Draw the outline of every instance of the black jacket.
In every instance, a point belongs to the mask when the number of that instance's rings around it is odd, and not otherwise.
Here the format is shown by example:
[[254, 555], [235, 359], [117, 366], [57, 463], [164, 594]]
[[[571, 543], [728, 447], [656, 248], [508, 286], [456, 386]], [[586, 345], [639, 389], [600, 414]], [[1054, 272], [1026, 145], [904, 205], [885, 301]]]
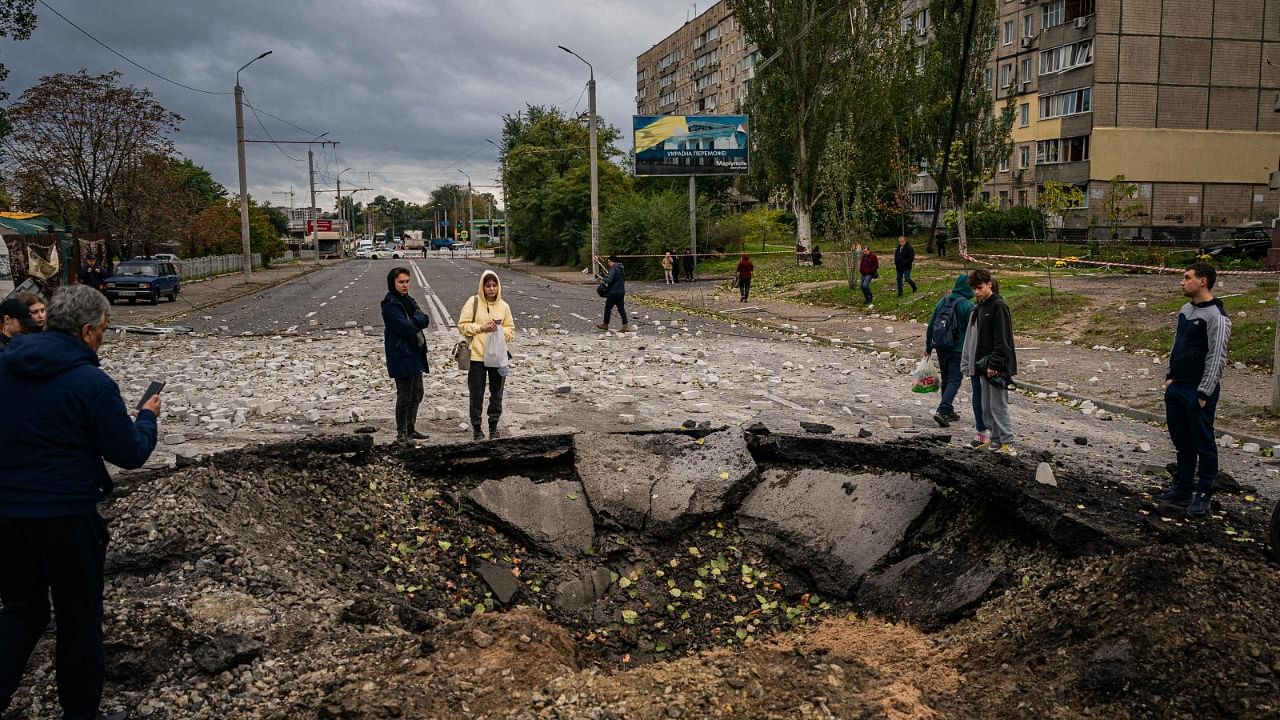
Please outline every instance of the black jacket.
[[993, 369], [1005, 377], [1011, 377], [1017, 374], [1017, 365], [1010, 309], [999, 294], [993, 294], [985, 300], [979, 303], [974, 310], [977, 320], [978, 336], [974, 354], [975, 364], [975, 372], [981, 376], [987, 368]]
[[411, 295], [402, 296], [392, 288], [381, 302], [381, 311], [384, 324], [384, 348], [389, 376], [393, 378], [408, 378], [417, 374], [429, 372], [427, 349], [419, 345], [420, 331], [426, 329], [430, 323], [429, 316], [421, 311]]
[[907, 243], [897, 246], [894, 252], [894, 263], [895, 267], [898, 271], [905, 272], [911, 270], [914, 262], [915, 254], [914, 249], [909, 240]]
[[606, 276], [604, 283], [607, 287], [606, 296], [620, 297], [625, 295], [625, 271], [622, 263], [615, 263]]

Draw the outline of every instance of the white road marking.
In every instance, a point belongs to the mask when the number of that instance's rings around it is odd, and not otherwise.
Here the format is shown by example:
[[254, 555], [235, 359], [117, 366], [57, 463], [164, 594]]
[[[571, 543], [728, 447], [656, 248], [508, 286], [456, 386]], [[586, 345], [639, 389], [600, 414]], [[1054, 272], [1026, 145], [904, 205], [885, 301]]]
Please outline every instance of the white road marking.
[[318, 307], [324, 307], [329, 303], [325, 302], [321, 302]]
[[416, 262], [411, 261], [410, 265], [423, 290], [429, 315], [433, 310], [436, 318], [436, 327], [441, 329], [445, 326], [451, 329], [456, 329], [457, 325], [453, 320], [438, 295], [432, 290], [421, 269]]
[[315, 311], [313, 311], [309, 313], [305, 316], [308, 318], [312, 317], [318, 313]]
[[588, 322], [591, 322], [591, 320], [578, 314], [574, 313], [570, 313], [571, 316], [580, 320]]

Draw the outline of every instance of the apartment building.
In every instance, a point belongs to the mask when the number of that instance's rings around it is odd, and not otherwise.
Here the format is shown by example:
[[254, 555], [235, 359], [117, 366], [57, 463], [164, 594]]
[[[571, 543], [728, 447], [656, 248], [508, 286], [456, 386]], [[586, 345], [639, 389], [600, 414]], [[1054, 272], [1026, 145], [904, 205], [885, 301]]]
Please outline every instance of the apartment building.
[[[1076, 185], [1085, 191], [1085, 206], [1068, 213], [1063, 226], [1073, 230], [1105, 225], [1102, 204], [1113, 177], [1122, 175], [1137, 186], [1138, 215], [1127, 221], [1125, 235], [1173, 239], [1193, 239], [1209, 228], [1228, 228], [1258, 220], [1270, 225], [1280, 209], [1280, 191], [1269, 189], [1269, 178], [1280, 162], [1280, 0], [989, 0], [998, 3], [997, 43], [985, 73], [995, 103], [1002, 108], [1012, 95], [1016, 106], [1012, 153], [1000, 166], [982, 195], [1004, 207], [1038, 204], [1039, 189], [1050, 180]], [[913, 188], [917, 210], [931, 207], [937, 196], [926, 177]]]
[[636, 113], [643, 115], [663, 115], [730, 114], [737, 113], [749, 90], [757, 55], [756, 47], [749, 42], [733, 15], [727, 0], [721, 0], [637, 57]]

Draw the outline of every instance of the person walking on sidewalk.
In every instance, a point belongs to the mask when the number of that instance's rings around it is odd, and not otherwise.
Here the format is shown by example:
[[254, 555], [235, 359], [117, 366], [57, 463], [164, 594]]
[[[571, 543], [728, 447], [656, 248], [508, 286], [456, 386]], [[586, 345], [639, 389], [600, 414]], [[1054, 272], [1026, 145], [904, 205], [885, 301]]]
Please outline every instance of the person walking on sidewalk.
[[860, 286], [864, 299], [865, 304], [869, 305], [873, 304], [873, 294], [871, 288], [872, 280], [878, 276], [879, 262], [878, 258], [868, 245], [861, 253], [859, 265], [859, 272], [861, 277]]
[[905, 236], [900, 236], [894, 252], [894, 262], [896, 273], [896, 285], [898, 297], [903, 297], [904, 280], [910, 285], [913, 293], [917, 292], [918, 288], [911, 276], [915, 255], [914, 248]]
[[46, 332], [16, 337], [0, 361], [0, 434], [6, 440], [0, 461], [0, 715], [4, 715], [21, 682], [28, 659], [49, 626], [51, 598], [56, 626], [56, 647], [52, 649], [62, 718], [97, 718], [105, 674], [102, 620], [105, 561], [109, 539], [108, 528], [96, 505], [112, 493], [113, 482], [103, 460], [125, 469], [142, 468], [156, 446], [161, 397], [153, 394], [131, 418], [115, 381], [99, 368], [98, 350], [109, 325], [109, 301], [94, 287], [78, 284], [61, 287], [49, 301]]
[[683, 255], [683, 268], [686, 282], [694, 282], [694, 273], [696, 260], [695, 256], [691, 250], [686, 250]]
[[975, 269], [969, 274], [968, 283], [979, 303], [972, 314], [977, 315], [975, 341], [973, 345], [972, 370], [980, 381], [983, 422], [990, 433], [988, 448], [1009, 455], [1017, 455], [1012, 445], [1013, 434], [1008, 405], [1008, 391], [1017, 372], [1016, 352], [1013, 339], [1011, 313], [1008, 306], [994, 288], [991, 273], [985, 269]]
[[666, 284], [674, 284], [673, 276], [674, 260], [672, 253], [669, 250], [663, 257], [661, 263], [664, 273]]
[[938, 425], [944, 428], [961, 419], [952, 405], [962, 382], [961, 359], [970, 318], [974, 308], [972, 300], [974, 293], [968, 285], [966, 274], [960, 274], [956, 279], [951, 293], [936, 304], [926, 329], [925, 359], [936, 350], [941, 374], [941, 393], [940, 402], [933, 418]]
[[736, 273], [737, 284], [740, 291], [740, 302], [745, 302], [748, 300], [753, 273], [753, 264], [748, 254], [744, 252], [737, 266]]
[[[1162, 502], [1177, 506], [1188, 506], [1188, 515], [1201, 516], [1208, 514], [1218, 472], [1218, 456], [1214, 429], [1215, 413], [1220, 394], [1220, 383], [1226, 363], [1232, 324], [1221, 301], [1213, 296], [1212, 291], [1216, 281], [1216, 270], [1207, 263], [1199, 262], [1187, 267], [1181, 281], [1181, 290], [1188, 300], [1180, 310], [1165, 383], [1165, 404], [1169, 435], [1176, 450], [1177, 470], [1173, 486], [1156, 498]], [[1194, 482], [1198, 464], [1199, 480]]]
[[458, 328], [462, 336], [469, 341], [470, 361], [467, 379], [469, 395], [469, 417], [473, 432], [473, 440], [484, 440], [481, 423], [486, 381], [489, 391], [488, 417], [489, 439], [499, 437], [498, 424], [502, 413], [505, 381], [505, 368], [487, 367], [485, 363], [485, 353], [492, 334], [501, 330], [503, 340], [509, 344], [515, 337], [515, 327], [510, 306], [502, 299], [500, 278], [493, 270], [486, 270], [481, 276], [477, 294], [468, 300], [460, 312]]
[[409, 292], [411, 280], [410, 271], [402, 266], [392, 268], [387, 277], [388, 292], [381, 302], [381, 312], [384, 325], [384, 349], [389, 376], [394, 379], [396, 386], [395, 418], [396, 422], [396, 442], [409, 442], [428, 438], [416, 430], [416, 417], [424, 394], [423, 375], [429, 372], [426, 338], [423, 331], [430, 325], [430, 317], [422, 311]]
[[608, 259], [609, 269], [608, 274], [603, 282], [605, 286], [605, 305], [603, 322], [596, 325], [599, 329], [608, 331], [614, 307], [616, 307], [623, 325], [621, 330], [628, 333], [632, 330], [625, 307], [625, 272], [624, 267], [617, 255], [610, 255]]

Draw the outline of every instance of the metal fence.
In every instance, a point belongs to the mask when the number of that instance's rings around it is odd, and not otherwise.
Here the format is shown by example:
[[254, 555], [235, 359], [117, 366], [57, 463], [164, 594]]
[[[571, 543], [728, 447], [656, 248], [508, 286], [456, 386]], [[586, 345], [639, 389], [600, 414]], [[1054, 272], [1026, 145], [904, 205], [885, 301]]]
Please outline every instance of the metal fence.
[[[210, 256], [179, 260], [176, 264], [179, 270], [180, 277], [185, 280], [190, 280], [243, 271], [243, 255], [232, 255]], [[258, 268], [262, 267], [261, 255], [255, 252], [252, 256], [253, 267]]]

